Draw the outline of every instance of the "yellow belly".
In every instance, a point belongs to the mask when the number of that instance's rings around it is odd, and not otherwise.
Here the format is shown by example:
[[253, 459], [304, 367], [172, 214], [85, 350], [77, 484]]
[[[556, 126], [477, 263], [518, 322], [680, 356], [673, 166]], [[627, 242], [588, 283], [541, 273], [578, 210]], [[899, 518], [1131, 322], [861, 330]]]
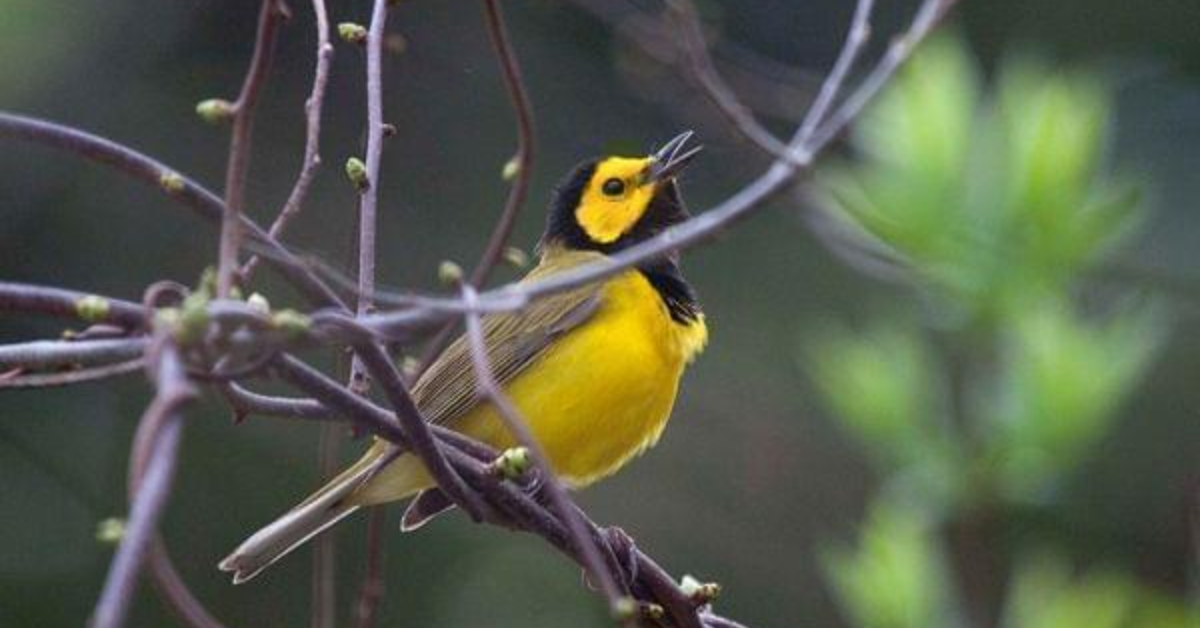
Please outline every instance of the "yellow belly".
[[[688, 362], [702, 349], [707, 337], [703, 318], [686, 326], [672, 320], [652, 287], [639, 272], [629, 272], [608, 282], [600, 308], [587, 322], [559, 338], [538, 361], [507, 384], [506, 391], [527, 422], [559, 476], [574, 487], [587, 485], [618, 470], [625, 462], [657, 441], [671, 413], [681, 375]], [[421, 465], [408, 455], [391, 464], [355, 494], [353, 501], [365, 504], [397, 500], [433, 485]], [[489, 404], [481, 404], [452, 423], [451, 427], [502, 450], [516, 444]]]

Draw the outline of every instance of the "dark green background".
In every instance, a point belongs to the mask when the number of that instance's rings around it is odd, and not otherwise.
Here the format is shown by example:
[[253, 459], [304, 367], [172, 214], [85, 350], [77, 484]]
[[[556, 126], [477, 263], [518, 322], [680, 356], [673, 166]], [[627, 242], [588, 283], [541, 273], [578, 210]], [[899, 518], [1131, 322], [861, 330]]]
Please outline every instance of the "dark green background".
[[[712, 331], [711, 347], [688, 376], [675, 418], [658, 449], [580, 498], [598, 521], [619, 523], [670, 570], [721, 581], [727, 590], [719, 609], [754, 626], [842, 624], [816, 568], [819, 547], [852, 536], [874, 479], [859, 453], [822, 413], [798, 365], [799, 342], [817, 322], [912, 314], [906, 292], [859, 276], [822, 249], [805, 227], [803, 202], [781, 202], [711, 245], [686, 255], [685, 270], [703, 296]], [[1144, 175], [1153, 217], [1119, 255], [1118, 265], [1150, 270], [1155, 281], [1121, 280], [1123, 290], [1150, 291], [1164, 279], [1175, 285], [1171, 341], [1096, 457], [1059, 496], [1051, 515], [1014, 529], [1014, 543], [1042, 540], [1064, 545], [1078, 561], [1123, 566], [1156, 587], [1179, 593], [1187, 589], [1188, 501], [1196, 499], [1200, 365], [1196, 201], [1200, 191], [1200, 3], [1188, 0], [1065, 2], [966, 0], [956, 21], [989, 68], [1008, 51], [1030, 48], [1062, 63], [1098, 68], [1117, 89], [1119, 108], [1112, 159]], [[0, 107], [73, 124], [139, 148], [217, 188], [222, 180], [226, 132], [200, 123], [191, 110], [201, 98], [234, 96], [249, 55], [257, 2], [87, 2], [0, 0]], [[386, 118], [398, 127], [383, 163], [380, 280], [390, 286], [432, 288], [440, 259], [473, 263], [506, 192], [498, 173], [514, 147], [511, 114], [475, 1], [405, 1], [389, 22], [409, 45], [386, 65]], [[92, 538], [97, 520], [122, 514], [127, 445], [149, 391], [139, 375], [115, 384], [0, 396], [0, 626], [80, 626], [89, 614], [112, 552]], [[539, 145], [531, 198], [514, 241], [528, 249], [536, 239], [549, 188], [575, 161], [604, 149], [641, 150], [692, 127], [709, 149], [684, 180], [692, 209], [705, 209], [738, 188], [764, 161], [727, 132], [699, 95], [590, 14], [563, 2], [505, 2], [538, 116]], [[215, 255], [215, 229], [150, 191], [65, 155], [0, 142], [0, 279], [56, 284], [136, 299], [147, 284], [164, 277], [190, 283]], [[314, 488], [317, 428], [263, 419], [236, 426], [211, 398], [192, 413], [165, 529], [183, 573], [217, 614], [232, 626], [301, 626], [307, 622], [309, 559], [302, 551], [251, 584], [233, 589], [213, 565], [231, 546]], [[399, 508], [388, 510], [387, 592], [381, 626], [606, 625], [602, 603], [580, 585], [579, 571], [535, 539], [475, 526], [456, 514], [408, 538], [393, 533]], [[733, 46], [791, 68], [788, 93], [809, 94], [836, 53], [852, 2], [775, 0], [704, 5], [730, 45], [718, 49], [726, 69], [757, 72]], [[352, 230], [355, 198], [339, 172], [346, 157], [361, 153], [363, 55], [339, 43], [326, 108], [322, 153], [327, 164], [289, 241], [342, 267]], [[283, 200], [299, 165], [303, 139], [302, 107], [312, 70], [311, 14], [297, 0], [259, 116], [249, 195], [254, 214], [266, 221]], [[337, 529], [344, 609], [361, 571], [362, 517]], [[876, 29], [881, 42], [902, 23], [908, 5], [883, 1]], [[60, 330], [6, 317], [0, 320], [0, 341]], [[161, 625], [166, 620], [159, 604], [144, 590], [130, 625]], [[331, 5], [332, 21], [368, 21], [366, 1]], [[282, 304], [289, 295], [264, 272], [258, 288]], [[605, 11], [618, 14], [651, 4], [614, 2]], [[780, 109], [800, 111], [802, 103], [785, 100]]]

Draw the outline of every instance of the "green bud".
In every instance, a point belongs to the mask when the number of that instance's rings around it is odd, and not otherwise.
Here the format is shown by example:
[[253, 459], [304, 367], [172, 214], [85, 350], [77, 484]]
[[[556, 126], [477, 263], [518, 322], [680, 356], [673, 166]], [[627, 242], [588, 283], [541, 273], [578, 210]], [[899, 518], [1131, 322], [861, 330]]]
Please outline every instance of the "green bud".
[[208, 99], [197, 104], [195, 110], [198, 116], [204, 121], [210, 124], [220, 124], [232, 118], [235, 113], [235, 106], [230, 102], [223, 99]]
[[272, 324], [275, 328], [280, 330], [290, 337], [299, 337], [304, 335], [311, 329], [311, 319], [307, 316], [301, 313], [291, 309], [284, 309], [273, 314], [271, 320]]
[[502, 256], [505, 262], [516, 268], [521, 269], [527, 267], [530, 261], [527, 253], [518, 247], [510, 246], [504, 249]]
[[707, 604], [719, 597], [721, 591], [721, 587], [718, 583], [712, 582], [703, 582], [690, 575], [684, 575], [681, 580], [680, 587], [683, 593], [699, 604]]
[[345, 168], [346, 175], [357, 191], [362, 192], [366, 190], [370, 187], [370, 181], [365, 163], [360, 158], [352, 157], [346, 161]]
[[440, 262], [438, 269], [438, 278], [441, 283], [448, 285], [457, 285], [462, 281], [464, 274], [463, 269], [457, 264], [448, 260]]
[[502, 169], [502, 179], [506, 181], [510, 181], [516, 178], [516, 176], [520, 173], [521, 167], [518, 158], [515, 156], [506, 162]]
[[343, 22], [338, 24], [337, 28], [338, 34], [343, 41], [354, 44], [361, 44], [366, 40], [368, 33], [367, 29], [360, 24], [349, 22]]
[[661, 605], [654, 603], [640, 603], [640, 615], [644, 618], [652, 620], [662, 620], [665, 616], [665, 609]]
[[179, 308], [169, 307], [158, 309], [155, 313], [155, 327], [171, 330], [175, 329], [179, 325], [180, 319], [180, 312]]
[[98, 542], [108, 545], [116, 545], [123, 539], [126, 529], [126, 523], [124, 519], [113, 517], [101, 520], [96, 526], [95, 537]]
[[514, 480], [519, 478], [526, 473], [532, 464], [531, 456], [525, 447], [513, 447], [505, 450], [493, 463], [493, 467], [500, 476], [509, 480]]
[[216, 268], [212, 266], [208, 266], [203, 270], [199, 279], [195, 293], [204, 293], [208, 298], [212, 298], [216, 295], [217, 279], [217, 272]]
[[614, 601], [610, 610], [613, 618], [619, 623], [623, 623], [637, 618], [639, 610], [638, 602], [630, 597], [621, 597]]
[[185, 182], [182, 176], [175, 172], [171, 171], [164, 171], [160, 174], [159, 181], [160, 187], [169, 194], [178, 194], [184, 191], [185, 187]]
[[255, 291], [247, 300], [247, 305], [259, 312], [265, 314], [270, 314], [270, 304], [266, 297]]
[[208, 327], [209, 319], [207, 308], [210, 299], [209, 295], [201, 291], [197, 291], [187, 296], [184, 300], [179, 312], [178, 323], [175, 329], [175, 337], [180, 344], [187, 345], [201, 340]]
[[105, 298], [93, 295], [90, 295], [79, 298], [75, 303], [75, 313], [77, 317], [87, 322], [100, 322], [106, 319], [110, 312], [111, 308], [110, 302]]
[[410, 378], [414, 376], [421, 364], [421, 362], [416, 356], [405, 356], [401, 362], [400, 367], [402, 372], [406, 378]]

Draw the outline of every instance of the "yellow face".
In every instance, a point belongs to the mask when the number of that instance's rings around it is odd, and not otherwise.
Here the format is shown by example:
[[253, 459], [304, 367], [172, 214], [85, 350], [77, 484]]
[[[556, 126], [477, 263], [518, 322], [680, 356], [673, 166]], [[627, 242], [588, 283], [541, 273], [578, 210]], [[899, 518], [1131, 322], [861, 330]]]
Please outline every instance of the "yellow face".
[[648, 179], [649, 168], [655, 161], [654, 157], [637, 158], [611, 157], [598, 162], [593, 175], [584, 189], [575, 212], [575, 221], [592, 241], [601, 244], [610, 244], [629, 231], [642, 218], [654, 196], [658, 183]]

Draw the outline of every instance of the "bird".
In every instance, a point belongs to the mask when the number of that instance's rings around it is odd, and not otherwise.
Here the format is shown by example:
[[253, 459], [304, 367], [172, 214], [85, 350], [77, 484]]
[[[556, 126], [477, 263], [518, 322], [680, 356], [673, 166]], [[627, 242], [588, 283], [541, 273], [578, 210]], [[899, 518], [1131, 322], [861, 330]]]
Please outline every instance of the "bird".
[[[487, 358], [494, 376], [538, 442], [553, 473], [570, 489], [580, 489], [608, 476], [658, 441], [670, 416], [685, 368], [703, 351], [708, 339], [707, 322], [694, 290], [682, 275], [677, 252], [629, 268], [604, 281], [537, 299], [517, 311], [489, 313], [480, 318]], [[520, 282], [533, 282], [600, 260], [648, 239], [690, 218], [679, 188], [678, 176], [703, 148], [689, 143], [691, 131], [680, 134], [646, 157], [604, 156], [582, 161], [557, 186], [548, 209], [545, 230], [537, 245], [538, 263]], [[390, 443], [377, 438], [364, 456], [302, 502], [246, 540], [217, 565], [232, 575], [235, 584], [247, 581], [296, 548], [360, 508], [411, 498], [437, 490], [435, 482], [414, 454], [390, 455]], [[413, 399], [427, 421], [460, 432], [502, 451], [518, 444], [493, 406], [480, 398], [468, 340], [463, 335], [451, 342], [411, 388]], [[402, 530], [412, 530], [451, 505], [444, 499], [431, 511], [422, 511], [414, 498], [402, 520]]]

